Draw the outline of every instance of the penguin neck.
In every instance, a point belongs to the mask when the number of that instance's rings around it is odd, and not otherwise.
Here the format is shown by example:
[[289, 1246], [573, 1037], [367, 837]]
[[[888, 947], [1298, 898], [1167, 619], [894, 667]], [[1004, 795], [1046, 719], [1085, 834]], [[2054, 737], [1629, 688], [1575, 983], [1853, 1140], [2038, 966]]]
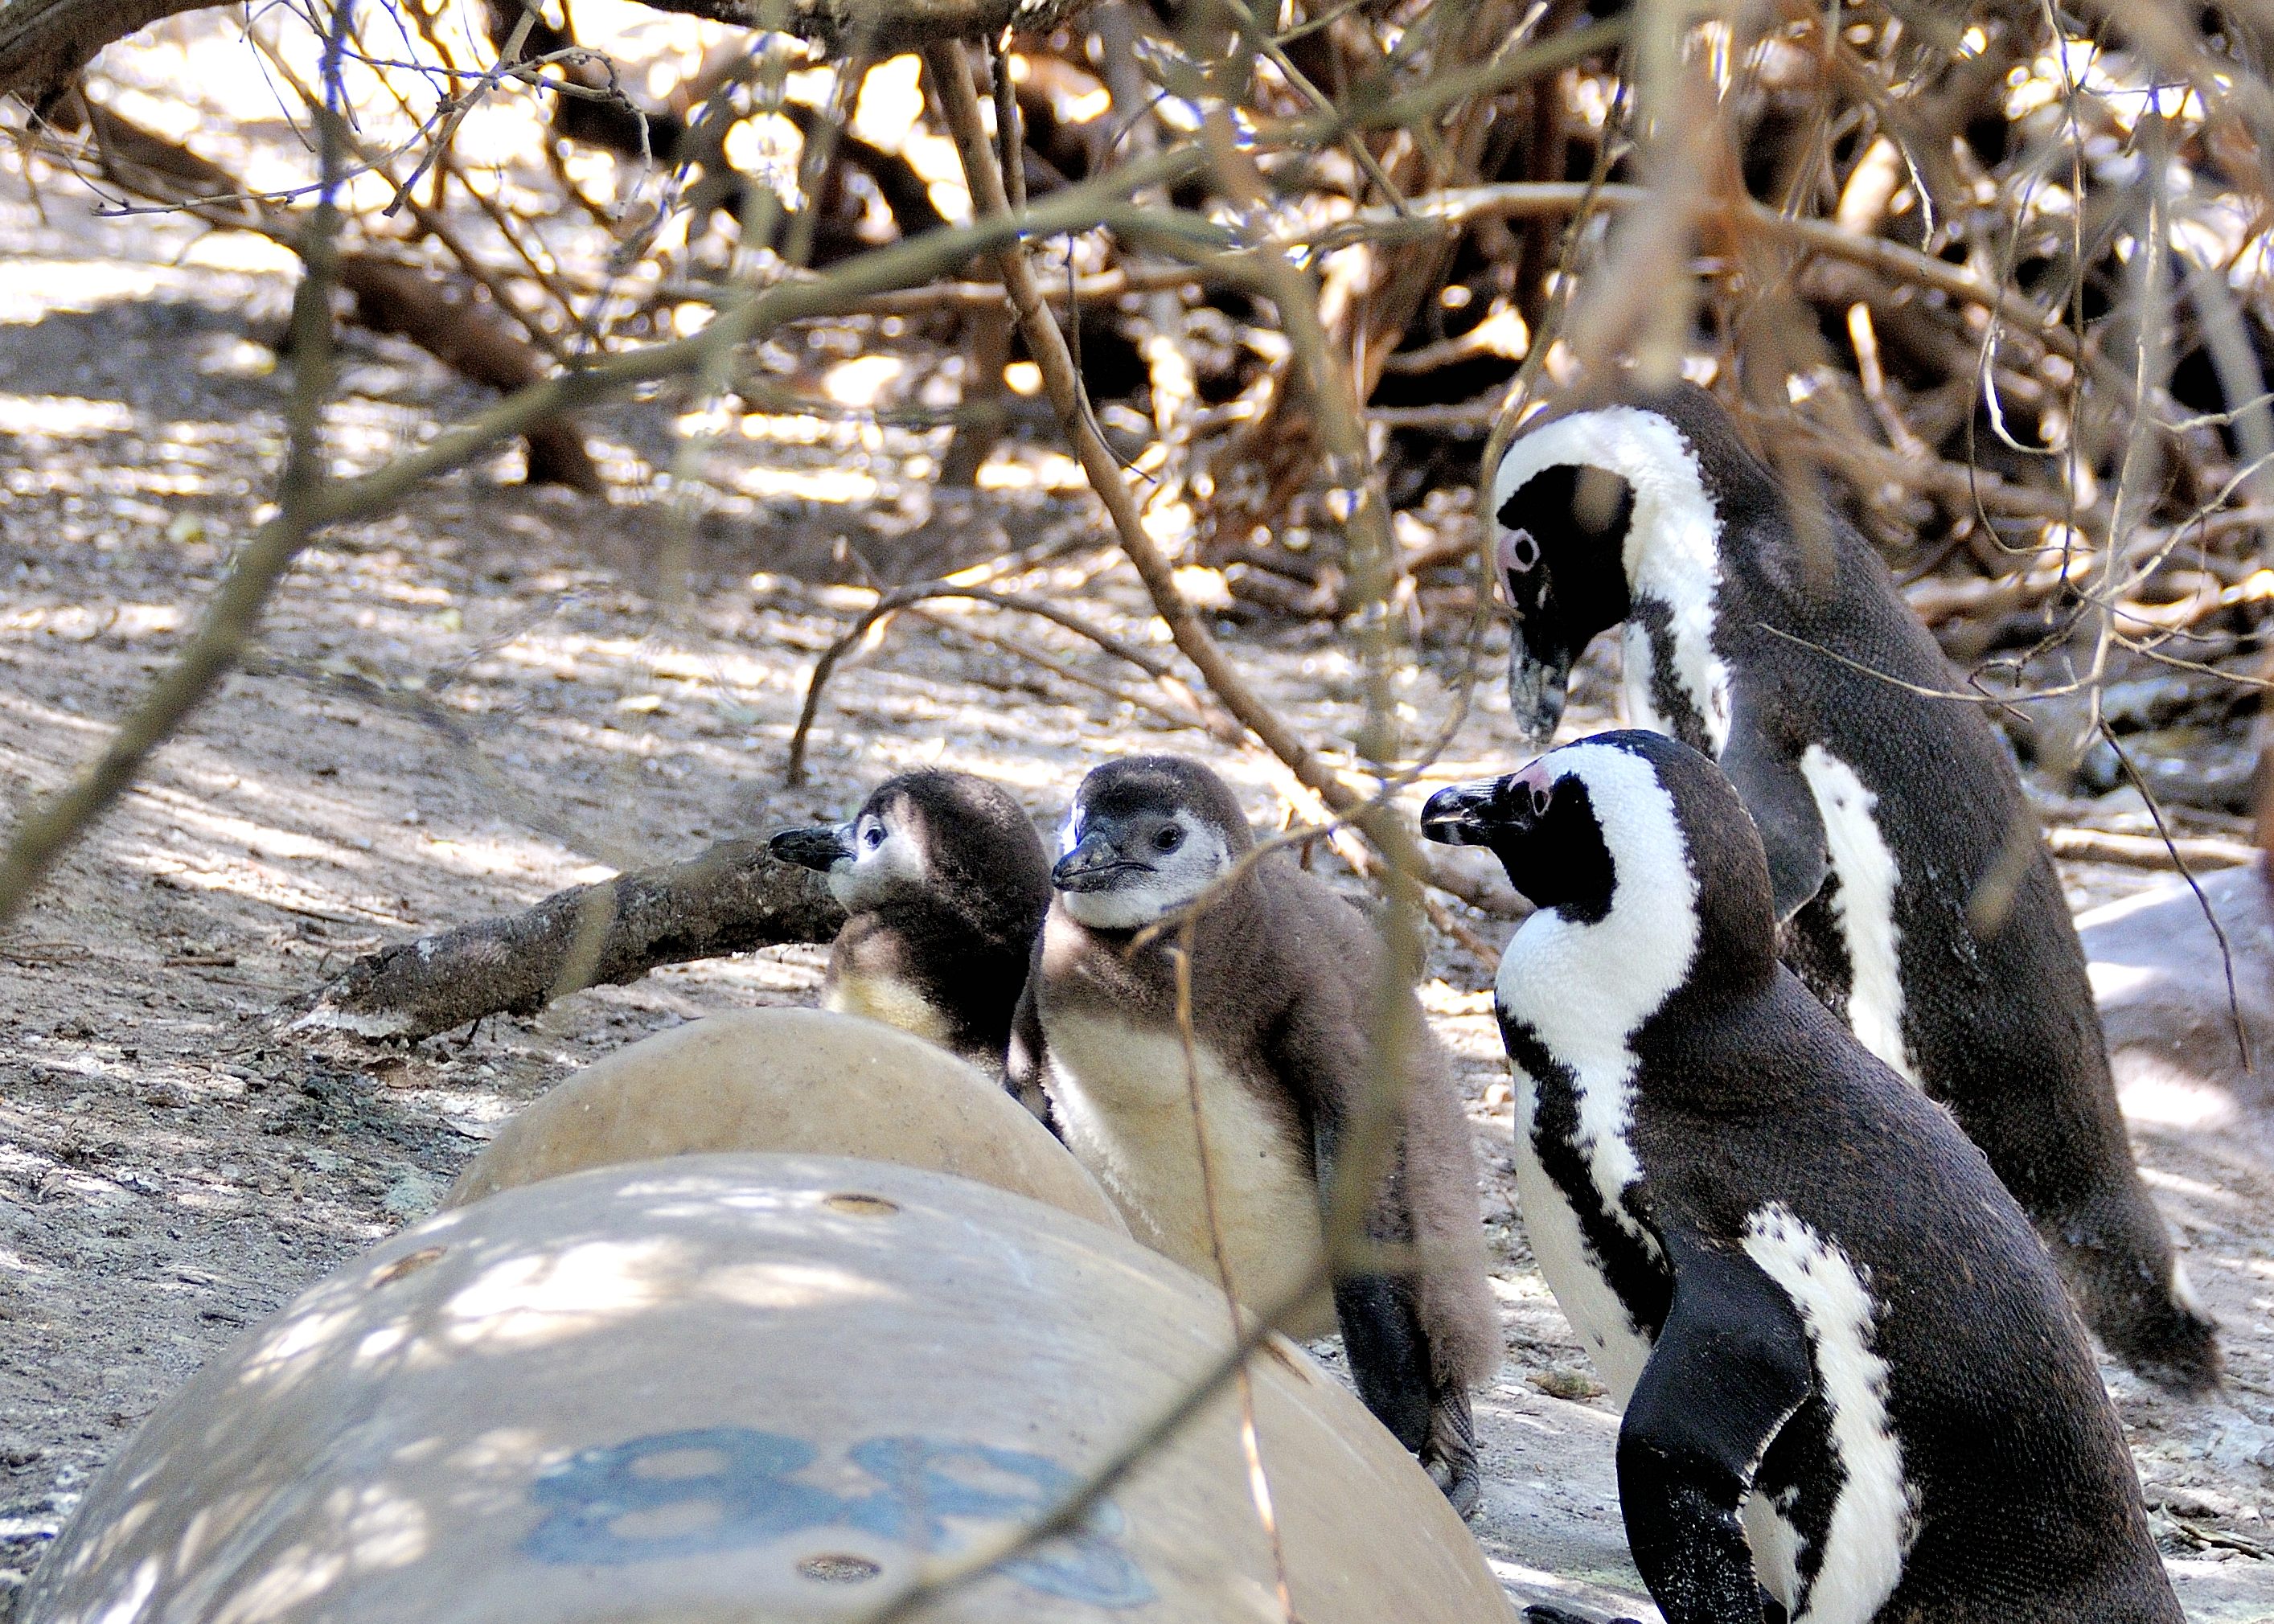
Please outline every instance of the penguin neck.
[[[1672, 737], [1717, 760], [1728, 737], [1726, 702], [1716, 708], [1711, 690], [1702, 709], [1680, 675], [1685, 664], [1697, 664], [1680, 643], [1667, 607], [1654, 599], [1638, 599], [1623, 633], [1623, 689], [1625, 725]], [[1717, 729], [1709, 719], [1709, 712], [1717, 709], [1724, 720]]]
[[1023, 959], [1041, 921], [1045, 904], [1034, 903], [1031, 914], [1025, 914], [1017, 898], [943, 891], [930, 893], [907, 892], [880, 900], [852, 916], [847, 929], [859, 926], [864, 933], [888, 934], [912, 944], [924, 943], [924, 954], [944, 969], [973, 955], [990, 959], [1007, 957]]
[[1757, 929], [1734, 929], [1708, 898], [1701, 911], [1694, 886], [1638, 895], [1624, 887], [1607, 915], [1590, 922], [1550, 907], [1534, 914], [1519, 929], [1502, 957], [1495, 989], [1500, 1015], [1526, 1028], [1578, 1077], [1627, 1083], [1636, 1069], [1636, 1038], [1679, 1006], [1688, 1020], [1771, 991], [1780, 966]]
[[[1632, 1037], [1678, 996], [1696, 1006], [1752, 996], [1773, 980], [1777, 964], [1765, 866], [1734, 831], [1689, 831], [1663, 787], [1610, 753], [1587, 774], [1591, 798], [1620, 814], [1621, 833], [1610, 848], [1610, 885], [1578, 904], [1544, 906], [1518, 929], [1503, 955], [1495, 988], [1500, 1012], [1533, 1030], [1558, 1055], [1593, 1061], [1613, 1075], [1625, 1074]], [[1729, 855], [1721, 868], [1700, 868], [1700, 851]], [[1732, 801], [1727, 816], [1742, 823], [1745, 816]]]
[[1618, 883], [1608, 912], [1590, 921], [1552, 906], [1534, 914], [1519, 928], [1502, 956], [1495, 989], [1502, 1017], [1521, 1023], [1575, 1069], [1622, 1076], [1631, 1069], [1630, 1039], [1687, 981], [1699, 948], [1695, 882], [1677, 853], [1670, 864], [1638, 862], [1623, 852]]
[[1593, 1075], [1600, 1086], [1622, 1085], [1633, 1068], [1630, 1039], [1687, 980], [1698, 947], [1700, 883], [1674, 798], [1642, 756], [1611, 745], [1582, 741], [1557, 753], [1581, 795], [1559, 791], [1555, 805], [1574, 807], [1585, 829], [1537, 824], [1525, 848], [1541, 847], [1538, 861], [1554, 866], [1536, 877], [1509, 852], [1502, 858], [1512, 882], [1543, 906], [1517, 929], [1503, 955], [1495, 989], [1501, 1015], [1526, 1026], [1578, 1075]]
[[[1162, 906], [1149, 907], [1124, 924], [1081, 919], [1061, 892], [1050, 907], [1081, 936], [1094, 939], [1120, 959], [1133, 966], [1165, 966], [1171, 963], [1171, 954], [1185, 939], [1186, 925], [1182, 916], [1190, 909], [1190, 929], [1196, 958], [1207, 959], [1230, 934], [1238, 934], [1232, 921], [1249, 917], [1259, 905], [1259, 878], [1254, 867], [1228, 879], [1220, 878], [1198, 892]], [[1135, 945], [1139, 937], [1148, 932], [1154, 933], [1141, 950]], [[1164, 919], [1176, 921], [1162, 929]]]
[[1046, 872], [1029, 882], [990, 886], [975, 883], [968, 898], [960, 898], [953, 912], [965, 927], [990, 944], [1006, 946], [1021, 952], [1029, 947], [1049, 906], [1050, 892]]
[[1631, 603], [1627, 626], [1624, 684], [1632, 723], [1675, 737], [1710, 756], [1718, 756], [1728, 740], [1732, 703], [1730, 667], [1713, 642], [1724, 583], [1721, 553], [1725, 522], [1692, 448], [1667, 420], [1640, 413], [1655, 427], [1651, 440], [1661, 442], [1649, 479], [1637, 481], [1633, 516], [1627, 535], [1623, 558]]

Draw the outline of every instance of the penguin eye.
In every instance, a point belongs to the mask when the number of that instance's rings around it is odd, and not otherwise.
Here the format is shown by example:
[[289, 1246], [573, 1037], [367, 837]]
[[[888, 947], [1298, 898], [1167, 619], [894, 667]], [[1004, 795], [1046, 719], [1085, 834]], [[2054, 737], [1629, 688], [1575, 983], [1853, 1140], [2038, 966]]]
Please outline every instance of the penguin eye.
[[1536, 817], [1544, 816], [1552, 801], [1552, 795], [1549, 790], [1540, 786], [1531, 786], [1528, 790], [1532, 814]]
[[1503, 572], [1509, 574], [1527, 574], [1539, 564], [1541, 553], [1540, 544], [1528, 530], [1517, 528], [1503, 534], [1499, 544], [1500, 562]]
[[1155, 835], [1153, 844], [1157, 850], [1164, 853], [1175, 852], [1184, 842], [1184, 831], [1180, 827], [1171, 824], [1162, 829]]
[[862, 844], [868, 849], [874, 850], [884, 843], [885, 832], [880, 824], [870, 823], [861, 832]]

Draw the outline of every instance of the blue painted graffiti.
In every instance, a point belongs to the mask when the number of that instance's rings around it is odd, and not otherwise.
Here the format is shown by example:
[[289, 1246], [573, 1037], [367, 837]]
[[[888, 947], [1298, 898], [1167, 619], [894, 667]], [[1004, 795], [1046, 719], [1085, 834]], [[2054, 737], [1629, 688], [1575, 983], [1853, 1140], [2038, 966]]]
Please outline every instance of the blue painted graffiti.
[[[928, 1553], [953, 1553], [964, 1543], [949, 1521], [1009, 1522], [1037, 1516], [1077, 1481], [1073, 1473], [1043, 1455], [988, 1445], [910, 1435], [875, 1437], [852, 1445], [847, 1458], [882, 1486], [867, 1493], [839, 1494], [796, 1477], [817, 1458], [813, 1446], [799, 1439], [745, 1427], [728, 1425], [654, 1434], [581, 1451], [535, 1480], [530, 1495], [548, 1514], [523, 1543], [524, 1553], [550, 1565], [619, 1564], [717, 1553], [757, 1546], [797, 1531], [833, 1526], [858, 1530]], [[1152, 1601], [1156, 1592], [1118, 1542], [1126, 1522], [1109, 1500], [1095, 1509], [1081, 1529], [1002, 1566], [1005, 1575], [1043, 1593], [1109, 1608], [1128, 1608]]]

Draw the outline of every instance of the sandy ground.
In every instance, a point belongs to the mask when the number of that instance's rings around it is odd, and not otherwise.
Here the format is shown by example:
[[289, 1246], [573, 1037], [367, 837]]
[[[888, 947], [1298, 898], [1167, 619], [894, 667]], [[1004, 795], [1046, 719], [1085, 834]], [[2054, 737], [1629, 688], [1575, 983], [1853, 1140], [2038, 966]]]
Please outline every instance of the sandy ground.
[[[898, 575], [974, 531], [1070, 553], [1022, 580], [1133, 637], [1148, 635], [1129, 582], [1094, 551], [1099, 523], [1049, 455], [1020, 451], [977, 502], [949, 503], [900, 476], [918, 438], [817, 422], [799, 443], [734, 441], [719, 456], [778, 476], [693, 529], [685, 592], [673, 590], [666, 510], [528, 493], [501, 482], [512, 460], [425, 492], [401, 514], [328, 535], [281, 594], [251, 674], [233, 678], [0, 944], [0, 1620], [46, 1540], [135, 1424], [215, 1350], [350, 1254], [423, 1213], [494, 1124], [593, 1055], [704, 1012], [810, 998], [822, 952], [803, 948], [685, 968], [406, 1051], [281, 1031], [277, 1007], [380, 942], [516, 907], [610, 867], [691, 854], [711, 840], [844, 813], [877, 778], [928, 761], [992, 773], [1050, 817], [1088, 765], [1131, 748], [1185, 748], [1218, 759], [1262, 823], [1290, 815], [1271, 764], [1159, 728], [1146, 711], [970, 641], [959, 628], [1009, 631], [1116, 688], [1145, 680], [1048, 628], [943, 613], [944, 630], [904, 622], [840, 674], [816, 737], [812, 783], [784, 786], [785, 744], [812, 660], [845, 626], [854, 600], [764, 573], [846, 543]], [[13, 807], [58, 783], [164, 661], [252, 520], [277, 450], [282, 391], [262, 344], [282, 316], [285, 284], [270, 272], [169, 268], [188, 243], [144, 222], [105, 227], [60, 204], [48, 225], [7, 190], [0, 199], [0, 794]], [[2240, 1150], [2141, 1120], [2137, 1146], [2202, 1290], [2226, 1325], [2233, 1377], [2220, 1401], [2180, 1406], [2110, 1372], [2174, 1575], [2198, 1620], [2274, 1619], [2274, 1170]], [[1511, 1361], [1480, 1410], [1493, 1489], [1480, 1531], [1510, 1593], [1636, 1610], [1610, 1470], [1614, 1421], [1526, 1252], [1510, 1197], [1508, 1094], [1481, 966], [1441, 943], [1426, 1001], [1458, 1056], [1487, 1172], [1487, 1205]], [[365, 463], [472, 401], [407, 349], [353, 347], [338, 453]], [[1353, 669], [1332, 631], [1246, 633], [1240, 659], [1313, 739], [1345, 740], [1357, 718]], [[617, 471], [668, 463], [668, 412], [640, 406], [599, 420]], [[1516, 752], [1490, 691], [1446, 752], [1444, 777], [1505, 767]], [[2154, 876], [2103, 869], [2071, 875], [2077, 901], [2108, 899]], [[1446, 714], [1447, 692], [1426, 672], [1407, 695], [1424, 726]], [[850, 471], [874, 486], [861, 506], [818, 499]]]

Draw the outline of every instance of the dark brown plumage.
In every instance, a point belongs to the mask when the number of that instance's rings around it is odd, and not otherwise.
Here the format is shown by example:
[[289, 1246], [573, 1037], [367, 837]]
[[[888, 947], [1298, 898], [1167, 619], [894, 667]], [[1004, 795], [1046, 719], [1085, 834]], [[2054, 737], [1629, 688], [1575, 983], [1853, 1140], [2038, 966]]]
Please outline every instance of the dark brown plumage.
[[[1382, 946], [1359, 909], [1320, 879], [1275, 855], [1258, 861], [1211, 892], [1254, 845], [1238, 802], [1214, 772], [1178, 757], [1118, 761], [1092, 773], [1081, 788], [1012, 1050], [1012, 1079], [1047, 1094], [1055, 1127], [1120, 1204], [1139, 1237], [1213, 1278], [1218, 1263], [1204, 1205], [1212, 1193], [1232, 1289], [1252, 1305], [1271, 1303], [1292, 1289], [1321, 1250], [1320, 1201], [1353, 1117], [1379, 1077], [1370, 1034], [1380, 1027]], [[1398, 990], [1410, 1035], [1410, 1085], [1394, 1166], [1369, 1207], [1366, 1239], [1404, 1263], [1351, 1261], [1335, 1271], [1332, 1314], [1296, 1328], [1314, 1333], [1340, 1325], [1361, 1397], [1433, 1470], [1457, 1507], [1472, 1509], [1479, 1492], [1466, 1392], [1496, 1370], [1504, 1351], [1485, 1277], [1472, 1146], [1448, 1064], [1409, 991]], [[1192, 1032], [1214, 1190], [1201, 1190], [1186, 1054], [1176, 1019], [1176, 930], [1132, 951], [1139, 929], [1206, 891], [1191, 936]]]

